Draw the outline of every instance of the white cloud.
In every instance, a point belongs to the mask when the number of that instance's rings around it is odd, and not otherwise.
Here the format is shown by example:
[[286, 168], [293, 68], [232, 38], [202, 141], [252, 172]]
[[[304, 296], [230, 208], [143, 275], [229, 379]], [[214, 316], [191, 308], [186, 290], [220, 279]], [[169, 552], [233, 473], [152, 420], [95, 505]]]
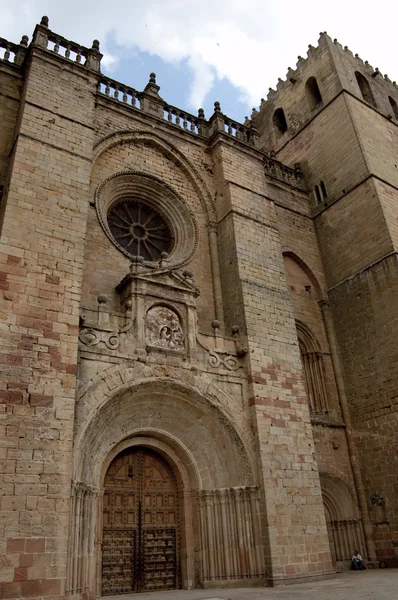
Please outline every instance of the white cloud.
[[268, 87], [275, 87], [278, 77], [284, 78], [288, 65], [294, 67], [298, 54], [304, 55], [308, 44], [316, 45], [319, 31], [326, 30], [383, 72], [387, 72], [392, 79], [398, 79], [398, 69], [396, 65], [395, 28], [398, 15], [397, 3], [384, 0], [378, 2], [375, 20], [374, 4], [366, 0], [336, 0], [331, 4], [317, 0], [172, 0], [118, 0], [98, 2], [98, 0], [72, 0], [62, 3], [51, 0], [28, 0], [14, 4], [7, 0], [0, 0], [0, 35], [17, 42], [22, 34], [31, 32], [34, 24], [44, 13], [50, 17], [50, 29], [87, 46], [95, 37], [102, 41], [101, 48], [104, 53], [103, 67], [108, 70], [115, 66], [118, 57], [107, 52], [106, 41], [111, 34], [120, 47], [138, 49], [159, 56], [170, 63], [185, 60], [194, 73], [189, 97], [193, 108], [200, 106], [217, 78], [226, 78], [240, 90], [241, 96], [248, 106], [258, 105], [261, 97], [266, 97]]

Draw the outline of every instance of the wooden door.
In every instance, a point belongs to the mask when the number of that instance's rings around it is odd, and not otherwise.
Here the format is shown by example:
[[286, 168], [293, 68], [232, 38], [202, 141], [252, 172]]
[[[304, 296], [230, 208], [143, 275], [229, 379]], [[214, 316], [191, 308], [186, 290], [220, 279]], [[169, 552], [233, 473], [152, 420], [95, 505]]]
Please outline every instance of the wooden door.
[[162, 457], [148, 449], [135, 448], [124, 451], [114, 459], [108, 469], [105, 479], [103, 518], [102, 567], [102, 595], [113, 595], [146, 591], [176, 589], [179, 583], [177, 487], [172, 471]]

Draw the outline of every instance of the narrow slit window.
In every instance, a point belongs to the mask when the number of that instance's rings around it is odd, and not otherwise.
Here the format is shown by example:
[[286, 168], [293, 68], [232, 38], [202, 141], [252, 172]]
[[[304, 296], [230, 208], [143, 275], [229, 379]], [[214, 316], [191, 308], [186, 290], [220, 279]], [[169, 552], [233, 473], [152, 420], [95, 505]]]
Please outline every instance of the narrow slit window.
[[327, 195], [325, 185], [323, 181], [321, 181], [320, 184], [321, 191], [323, 200], [327, 198]]
[[372, 92], [371, 87], [366, 77], [359, 72], [355, 72], [355, 76], [362, 95], [363, 100], [370, 104], [375, 108], [378, 108]]
[[317, 184], [315, 187], [315, 192], [317, 204], [319, 204], [323, 201], [322, 200], [320, 192], [319, 187]]
[[322, 103], [322, 98], [317, 81], [315, 77], [310, 77], [307, 81], [305, 87], [308, 100], [311, 110]]

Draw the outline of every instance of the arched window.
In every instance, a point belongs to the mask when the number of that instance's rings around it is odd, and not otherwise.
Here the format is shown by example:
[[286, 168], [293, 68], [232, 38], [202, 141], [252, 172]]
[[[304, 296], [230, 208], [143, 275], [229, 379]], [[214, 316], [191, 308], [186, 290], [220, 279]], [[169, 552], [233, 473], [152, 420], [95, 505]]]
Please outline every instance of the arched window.
[[315, 185], [315, 193], [317, 204], [319, 204], [325, 200], [327, 199], [326, 187], [323, 181], [320, 181], [319, 185]]
[[398, 107], [397, 103], [393, 98], [389, 96], [388, 98], [393, 111], [394, 116], [397, 121], [398, 119]]
[[377, 105], [376, 103], [369, 83], [365, 76], [359, 72], [355, 72], [355, 76], [363, 98], [365, 101], [377, 109]]
[[305, 87], [307, 96], [311, 109], [312, 109], [319, 105], [322, 101], [322, 97], [315, 77], [310, 77], [307, 81]]
[[323, 356], [320, 350], [320, 346], [312, 332], [305, 324], [297, 320], [296, 327], [299, 344], [301, 360], [303, 367], [304, 382], [308, 398], [311, 413], [322, 413], [327, 412], [328, 406], [325, 380]]
[[286, 118], [284, 112], [282, 108], [278, 108], [274, 113], [273, 118], [273, 122], [278, 131], [282, 133], [286, 132], [288, 127], [287, 128], [287, 123]]

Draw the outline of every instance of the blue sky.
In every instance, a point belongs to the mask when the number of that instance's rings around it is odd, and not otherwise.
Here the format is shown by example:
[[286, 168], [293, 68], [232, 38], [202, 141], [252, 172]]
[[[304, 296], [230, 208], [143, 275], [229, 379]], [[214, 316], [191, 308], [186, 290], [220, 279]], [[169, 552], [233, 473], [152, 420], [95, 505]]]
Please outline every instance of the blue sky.
[[63, 3], [52, 0], [0, 0], [0, 37], [18, 42], [22, 34], [30, 35], [43, 14], [49, 15], [51, 30], [84, 45], [91, 45], [93, 38], [99, 38], [103, 54], [102, 71], [111, 77], [140, 90], [146, 85], [150, 71], [156, 72], [161, 95], [169, 103], [195, 114], [199, 107], [204, 107], [207, 118], [212, 114], [214, 100], [220, 101], [223, 112], [241, 122], [266, 95], [269, 87], [275, 87], [279, 76], [284, 79], [288, 66], [295, 67], [298, 55], [305, 56], [309, 44], [316, 45], [320, 31], [325, 31], [393, 79], [398, 80], [396, 24], [398, 20], [398, 2], [381, 0], [376, 4], [366, 0], [335, 0], [327, 3], [317, 0], [154, 0], [73, 0]]

